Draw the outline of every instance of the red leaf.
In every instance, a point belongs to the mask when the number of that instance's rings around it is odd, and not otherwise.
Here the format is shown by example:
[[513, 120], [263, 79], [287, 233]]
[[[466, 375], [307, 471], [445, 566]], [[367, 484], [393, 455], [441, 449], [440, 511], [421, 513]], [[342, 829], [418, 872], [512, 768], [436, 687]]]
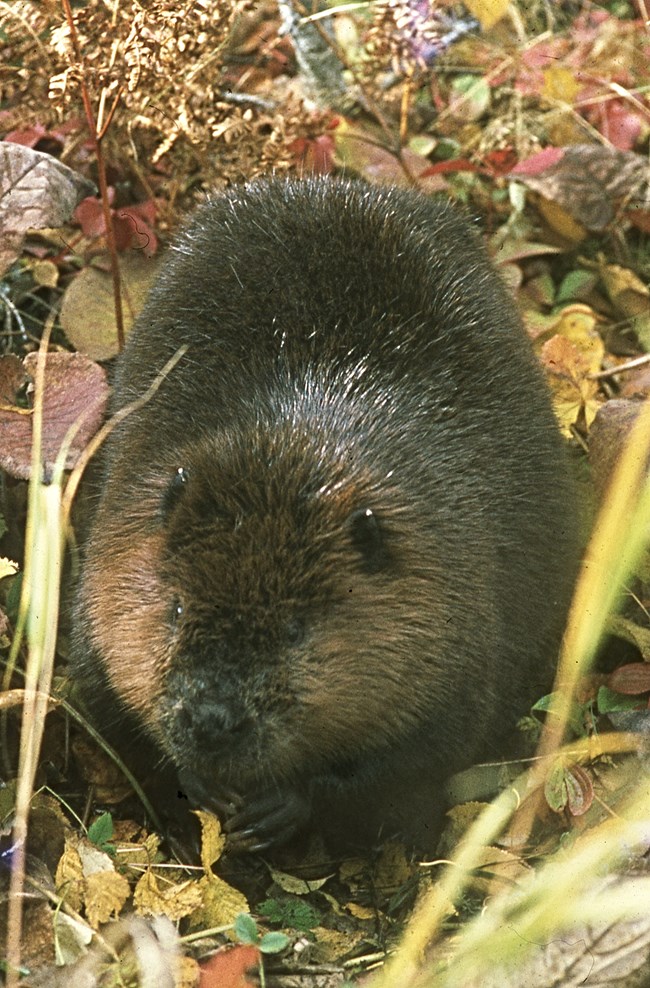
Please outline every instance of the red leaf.
[[259, 982], [250, 979], [247, 975], [259, 966], [259, 951], [254, 945], [238, 945], [233, 947], [222, 948], [206, 962], [200, 965], [200, 975], [199, 988], [252, 988]]
[[34, 148], [45, 135], [47, 132], [44, 126], [40, 124], [36, 124], [31, 127], [13, 130], [6, 134], [4, 140], [32, 148]]
[[565, 148], [549, 147], [519, 163], [511, 170], [510, 175], [534, 175], [543, 172], [561, 160], [565, 152]]
[[478, 173], [482, 171], [480, 167], [467, 159], [459, 158], [436, 163], [427, 167], [420, 173], [420, 177], [425, 177], [437, 174], [443, 174], [453, 172], [471, 172]]

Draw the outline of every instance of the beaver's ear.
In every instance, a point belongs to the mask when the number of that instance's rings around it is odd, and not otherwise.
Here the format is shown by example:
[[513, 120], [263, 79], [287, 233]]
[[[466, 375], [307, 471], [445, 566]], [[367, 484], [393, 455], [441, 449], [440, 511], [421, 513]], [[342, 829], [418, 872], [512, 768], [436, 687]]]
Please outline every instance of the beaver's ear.
[[180, 466], [175, 471], [168, 483], [163, 493], [160, 504], [160, 514], [163, 521], [167, 520], [187, 488], [189, 481], [189, 473], [184, 467]]
[[349, 527], [351, 540], [354, 547], [360, 555], [363, 567], [367, 572], [372, 573], [386, 569], [390, 563], [390, 555], [386, 543], [385, 534], [376, 513], [371, 508], [364, 508], [353, 511], [349, 518]]

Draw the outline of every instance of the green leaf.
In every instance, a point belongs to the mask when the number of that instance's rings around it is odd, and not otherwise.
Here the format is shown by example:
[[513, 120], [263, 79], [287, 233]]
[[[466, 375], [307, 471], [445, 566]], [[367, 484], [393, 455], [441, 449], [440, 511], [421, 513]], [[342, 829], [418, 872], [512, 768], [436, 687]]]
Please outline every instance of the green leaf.
[[544, 788], [544, 792], [546, 800], [551, 809], [558, 813], [562, 811], [567, 804], [568, 798], [566, 776], [566, 768], [562, 759], [558, 759], [549, 773], [546, 780]]
[[597, 281], [597, 274], [581, 269], [577, 269], [568, 273], [562, 281], [557, 292], [555, 300], [556, 304], [564, 303], [572, 301], [581, 300], [588, 296]]
[[637, 696], [624, 695], [613, 691], [605, 686], [601, 686], [598, 691], [597, 698], [598, 712], [604, 714], [642, 708], [643, 704]]
[[105, 844], [112, 839], [114, 832], [112, 817], [109, 812], [105, 812], [96, 819], [91, 825], [88, 830], [88, 838], [94, 845], [103, 849]]
[[235, 934], [240, 941], [245, 944], [258, 945], [260, 939], [257, 925], [253, 917], [245, 913], [241, 913], [235, 918], [234, 929]]
[[[569, 725], [575, 736], [580, 737], [585, 736], [585, 719], [586, 709], [589, 705], [581, 705], [572, 701], [570, 712]], [[553, 715], [552, 708], [554, 704], [556, 694], [552, 693], [544, 696], [537, 701], [532, 707], [532, 711], [536, 711], [549, 713]]]
[[257, 911], [271, 922], [303, 932], [309, 932], [321, 923], [321, 918], [317, 910], [307, 903], [296, 897], [278, 898], [267, 899], [259, 905]]
[[258, 945], [260, 950], [266, 954], [274, 954], [279, 953], [287, 947], [290, 941], [286, 934], [279, 932], [267, 932], [260, 940]]

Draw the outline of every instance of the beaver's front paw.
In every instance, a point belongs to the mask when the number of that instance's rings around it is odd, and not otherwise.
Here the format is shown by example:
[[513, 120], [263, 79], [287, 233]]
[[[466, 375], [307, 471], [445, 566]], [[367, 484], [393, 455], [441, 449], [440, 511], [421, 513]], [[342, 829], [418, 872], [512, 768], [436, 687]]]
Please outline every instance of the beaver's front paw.
[[236, 852], [259, 852], [274, 846], [279, 846], [287, 843], [304, 828], [311, 815], [311, 793], [300, 793], [294, 790], [273, 789], [260, 792], [245, 799], [240, 807], [225, 819], [224, 829], [229, 839], [229, 849]]

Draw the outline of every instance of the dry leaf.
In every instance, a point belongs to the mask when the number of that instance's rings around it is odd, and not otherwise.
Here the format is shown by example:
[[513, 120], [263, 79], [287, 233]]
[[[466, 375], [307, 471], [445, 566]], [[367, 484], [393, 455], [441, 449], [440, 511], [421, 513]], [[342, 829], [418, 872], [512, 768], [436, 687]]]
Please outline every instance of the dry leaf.
[[648, 183], [648, 163], [644, 156], [598, 144], [578, 144], [560, 148], [549, 148], [520, 163], [510, 172], [511, 176], [556, 204], [588, 230], [601, 231], [614, 220], [619, 203], [627, 203], [641, 197], [642, 187]]
[[[77, 351], [95, 360], [105, 360], [118, 354], [118, 345], [112, 279], [108, 273], [88, 266], [81, 271], [71, 283], [63, 298], [61, 310], [61, 323], [68, 339]], [[129, 331], [136, 316], [142, 307], [150, 287], [160, 268], [160, 258], [147, 258], [141, 254], [131, 253], [121, 265], [121, 292], [125, 331]]]
[[[65, 463], [66, 469], [71, 469], [89, 440], [102, 423], [108, 399], [108, 386], [104, 369], [80, 354], [59, 352], [46, 354], [45, 379], [43, 401], [43, 431], [41, 456], [46, 477], [50, 476], [61, 447], [71, 427], [79, 423], [76, 433], [68, 448]], [[0, 360], [0, 367], [8, 360], [7, 369], [0, 371], [2, 398], [0, 409], [0, 466], [12, 476], [22, 479], [29, 479], [31, 471], [32, 421], [31, 410], [16, 405], [17, 395], [8, 396], [6, 392], [12, 382], [20, 387], [35, 374], [38, 355], [32, 352], [25, 357], [23, 373], [19, 373], [13, 357], [5, 357]]]
[[74, 837], [66, 840], [64, 851], [58, 863], [55, 878], [57, 892], [66, 903], [77, 912], [81, 910], [83, 899], [85, 884], [82, 861], [78, 850], [78, 838]]
[[193, 880], [187, 880], [178, 885], [162, 885], [152, 870], [148, 869], [138, 882], [134, 891], [133, 898], [134, 907], [137, 913], [141, 915], [151, 914], [156, 915], [164, 915], [172, 921], [176, 921], [188, 915], [197, 909], [202, 900], [202, 892], [197, 881]]
[[270, 872], [274, 882], [284, 891], [294, 895], [305, 895], [318, 890], [323, 887], [332, 876], [330, 874], [320, 879], [307, 881], [303, 879], [272, 868]]
[[[600, 406], [597, 381], [589, 379], [588, 375], [600, 364], [599, 345], [587, 332], [580, 343], [559, 334], [554, 336], [544, 344], [541, 354], [542, 363], [548, 372], [554, 408], [562, 431], [566, 436], [571, 436], [571, 426], [583, 420], [588, 429]], [[575, 322], [571, 319], [565, 328], [574, 328]]]
[[0, 275], [13, 262], [20, 252], [25, 233], [30, 229], [41, 229], [61, 226], [70, 218], [76, 206], [82, 199], [95, 193], [95, 185], [49, 155], [15, 143], [5, 141], [0, 143]]
[[310, 958], [317, 963], [332, 963], [351, 952], [355, 946], [363, 940], [365, 935], [363, 930], [345, 932], [322, 927], [318, 927], [310, 931], [315, 938], [315, 942], [310, 948]]
[[[201, 965], [200, 988], [252, 988], [259, 983], [256, 973], [260, 957], [259, 951], [254, 945], [238, 945], [223, 948]], [[247, 976], [252, 971], [251, 978]]]
[[374, 877], [376, 886], [384, 894], [392, 891], [404, 885], [413, 875], [416, 869], [407, 858], [404, 845], [396, 841], [388, 841], [382, 846], [379, 858], [374, 869]]
[[90, 874], [87, 878], [84, 900], [86, 917], [91, 926], [96, 929], [102, 924], [106, 922], [113, 916], [118, 916], [130, 894], [130, 887], [126, 878], [114, 870], [107, 870]]
[[194, 813], [198, 818], [201, 825], [201, 862], [205, 872], [209, 874], [213, 865], [219, 860], [224, 850], [226, 839], [222, 833], [219, 819], [212, 813], [197, 809]]
[[231, 925], [240, 913], [250, 913], [249, 903], [244, 895], [213, 874], [207, 874], [198, 882], [201, 898], [201, 905], [195, 909], [190, 917], [190, 927], [195, 928], [200, 927], [207, 928]]

